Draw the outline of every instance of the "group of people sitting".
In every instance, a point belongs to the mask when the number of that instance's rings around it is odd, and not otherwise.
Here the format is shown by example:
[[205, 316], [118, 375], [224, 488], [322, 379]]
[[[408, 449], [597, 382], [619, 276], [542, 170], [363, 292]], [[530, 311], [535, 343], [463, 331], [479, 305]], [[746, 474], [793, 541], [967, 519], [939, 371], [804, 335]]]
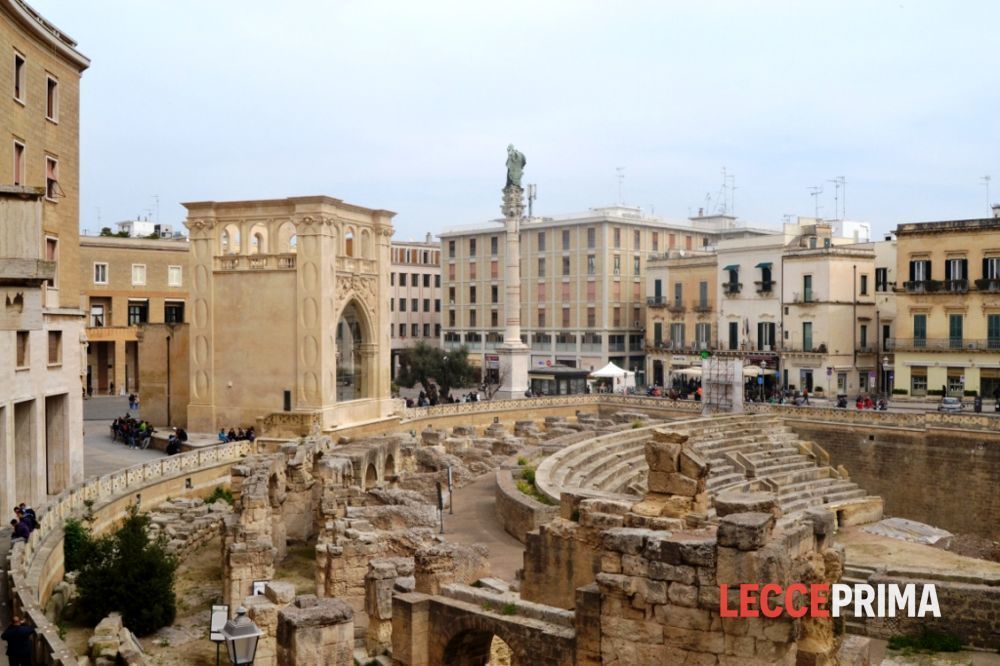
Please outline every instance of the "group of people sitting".
[[13, 542], [19, 539], [27, 540], [33, 530], [37, 528], [38, 524], [35, 511], [23, 502], [19, 506], [15, 507], [14, 512], [16, 517], [10, 521], [12, 532], [11, 538]]
[[218, 435], [219, 442], [248, 441], [253, 442], [256, 438], [256, 434], [252, 425], [244, 430], [242, 427], [236, 429], [230, 428], [227, 433], [224, 428], [220, 428]]
[[114, 419], [111, 428], [112, 440], [124, 443], [131, 449], [138, 448], [148, 449], [154, 431], [153, 427], [145, 420], [138, 420], [128, 415]]

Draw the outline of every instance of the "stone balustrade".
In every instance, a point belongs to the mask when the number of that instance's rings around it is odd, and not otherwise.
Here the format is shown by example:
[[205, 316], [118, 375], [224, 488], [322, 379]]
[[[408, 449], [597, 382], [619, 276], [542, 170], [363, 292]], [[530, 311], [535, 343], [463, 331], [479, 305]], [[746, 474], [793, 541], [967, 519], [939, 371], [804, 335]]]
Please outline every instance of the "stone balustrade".
[[7, 568], [9, 575], [12, 612], [28, 617], [37, 630], [35, 664], [77, 666], [77, 656], [59, 636], [58, 628], [44, 615], [44, 608], [55, 587], [64, 577], [63, 527], [67, 518], [83, 516], [89, 503], [94, 517], [93, 528], [96, 534], [104, 533], [120, 521], [130, 504], [155, 506], [169, 497], [206, 495], [217, 486], [227, 484], [231, 465], [254, 451], [254, 445], [247, 441], [237, 441], [152, 461], [90, 479], [60, 494], [53, 501], [37, 510], [39, 525], [26, 542], [14, 543], [10, 553]]

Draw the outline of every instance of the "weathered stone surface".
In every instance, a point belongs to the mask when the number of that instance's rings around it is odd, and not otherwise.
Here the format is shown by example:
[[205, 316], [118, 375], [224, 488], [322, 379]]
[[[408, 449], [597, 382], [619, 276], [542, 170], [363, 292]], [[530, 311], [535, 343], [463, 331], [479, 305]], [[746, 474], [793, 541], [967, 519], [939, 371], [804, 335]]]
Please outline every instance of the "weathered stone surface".
[[718, 542], [720, 546], [736, 548], [743, 551], [759, 549], [767, 542], [774, 527], [774, 516], [770, 513], [749, 512], [729, 514], [721, 519], [718, 530]]
[[773, 493], [763, 492], [743, 492], [736, 491], [719, 494], [715, 499], [716, 512], [719, 518], [735, 513], [761, 512], [770, 513], [776, 518], [780, 517], [781, 513], [777, 498]]

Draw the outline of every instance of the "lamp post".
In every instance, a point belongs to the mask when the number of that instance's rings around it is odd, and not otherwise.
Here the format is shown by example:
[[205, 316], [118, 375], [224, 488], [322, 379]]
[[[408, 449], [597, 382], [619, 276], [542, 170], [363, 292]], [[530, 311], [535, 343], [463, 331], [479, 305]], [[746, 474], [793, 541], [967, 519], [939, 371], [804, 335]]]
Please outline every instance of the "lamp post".
[[766, 360], [761, 360], [760, 363], [761, 372], [759, 384], [760, 398], [760, 402], [764, 402], [764, 397], [765, 373], [767, 366]]
[[889, 365], [889, 359], [887, 355], [882, 357], [882, 384], [883, 390], [888, 397], [891, 392], [891, 389], [889, 385], [888, 380], [887, 374]]
[[246, 616], [246, 609], [241, 606], [236, 612], [236, 616], [227, 622], [221, 632], [225, 641], [230, 661], [233, 666], [248, 666], [253, 664], [259, 638], [262, 634], [261, 630]]

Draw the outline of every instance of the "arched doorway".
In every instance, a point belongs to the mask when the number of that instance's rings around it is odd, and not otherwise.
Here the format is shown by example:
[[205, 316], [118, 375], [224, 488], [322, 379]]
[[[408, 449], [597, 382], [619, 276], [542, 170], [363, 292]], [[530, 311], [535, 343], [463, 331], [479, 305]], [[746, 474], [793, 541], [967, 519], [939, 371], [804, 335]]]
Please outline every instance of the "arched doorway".
[[356, 303], [352, 300], [344, 307], [336, 326], [337, 390], [337, 401], [340, 402], [372, 397], [370, 387], [375, 368], [369, 367], [374, 358], [374, 354], [366, 354], [365, 350], [372, 345], [368, 332], [367, 321]]
[[386, 456], [384, 466], [383, 479], [387, 480], [391, 477], [396, 476], [394, 457], [390, 454]]
[[492, 632], [469, 630], [455, 635], [449, 642], [445, 649], [443, 663], [455, 666], [504, 666], [517, 664], [509, 645]]
[[366, 469], [365, 476], [365, 482], [364, 487], [366, 490], [374, 487], [378, 485], [378, 475], [376, 467], [373, 463], [369, 463]]

